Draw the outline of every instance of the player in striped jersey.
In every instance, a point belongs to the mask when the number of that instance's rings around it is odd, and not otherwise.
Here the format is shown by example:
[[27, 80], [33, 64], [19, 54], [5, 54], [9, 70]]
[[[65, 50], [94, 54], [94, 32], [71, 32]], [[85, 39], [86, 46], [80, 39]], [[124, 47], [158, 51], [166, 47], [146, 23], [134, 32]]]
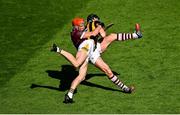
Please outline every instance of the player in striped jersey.
[[105, 29], [105, 25], [96, 14], [90, 14], [89, 16], [88, 14], [87, 21], [87, 29], [89, 32], [94, 30], [98, 25], [102, 25], [103, 29], [100, 30], [101, 35], [102, 34], [102, 32], [105, 37], [102, 37], [99, 41], [98, 37], [99, 39], [99, 35], [98, 35], [92, 38], [96, 41], [94, 42], [99, 42], [101, 46], [101, 52], [104, 52], [109, 45], [114, 41], [124, 41], [132, 39], [135, 39], [142, 38], [142, 34], [140, 30], [140, 25], [138, 24], [136, 24], [135, 28], [135, 32], [133, 33], [111, 33], [110, 35], [106, 35]]

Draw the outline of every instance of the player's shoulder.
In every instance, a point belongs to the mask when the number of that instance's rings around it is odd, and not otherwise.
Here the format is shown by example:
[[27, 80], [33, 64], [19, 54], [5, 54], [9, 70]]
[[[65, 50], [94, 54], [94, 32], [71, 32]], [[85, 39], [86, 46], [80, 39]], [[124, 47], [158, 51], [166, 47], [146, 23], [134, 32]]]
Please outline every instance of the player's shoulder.
[[78, 29], [74, 27], [71, 32], [71, 34], [75, 34], [79, 33], [79, 30]]
[[78, 30], [78, 28], [77, 27], [73, 27], [72, 30], [72, 32], [77, 32]]
[[75, 38], [80, 39], [81, 35], [86, 31], [79, 31], [77, 28], [73, 28], [72, 33], [71, 31], [71, 36]]

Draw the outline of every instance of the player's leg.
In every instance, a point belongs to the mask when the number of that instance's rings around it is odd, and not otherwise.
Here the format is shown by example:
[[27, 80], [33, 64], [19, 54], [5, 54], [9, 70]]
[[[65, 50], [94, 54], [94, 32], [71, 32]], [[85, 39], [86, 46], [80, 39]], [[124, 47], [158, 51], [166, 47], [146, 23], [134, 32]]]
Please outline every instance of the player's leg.
[[76, 55], [76, 58], [70, 53], [64, 50], [59, 48], [56, 44], [53, 44], [53, 46], [51, 50], [52, 51], [56, 52], [64, 56], [67, 60], [71, 62], [74, 67], [78, 67], [84, 62], [87, 57], [88, 56], [87, 51], [83, 50], [79, 50]]
[[124, 84], [116, 75], [114, 75], [109, 66], [103, 61], [101, 57], [100, 57], [96, 60], [95, 65], [97, 67], [104, 72], [113, 83], [124, 91], [124, 92], [129, 93], [130, 93], [134, 91], [134, 87], [133, 86], [129, 87]]
[[103, 53], [109, 45], [114, 41], [123, 41], [127, 40], [132, 39], [142, 38], [142, 35], [140, 29], [140, 25], [138, 24], [136, 24], [135, 29], [136, 31], [133, 33], [116, 33], [118, 34], [114, 33], [113, 33], [105, 37], [104, 38], [102, 42], [101, 43], [101, 49]]
[[81, 66], [79, 70], [79, 75], [75, 78], [71, 84], [71, 86], [68, 92], [65, 96], [64, 104], [65, 103], [72, 103], [73, 101], [73, 95], [74, 91], [81, 82], [82, 81], [84, 80], [87, 73], [88, 63], [89, 62], [85, 61], [84, 62]]
[[100, 43], [101, 49], [102, 54], [113, 41], [117, 40], [117, 34], [113, 33], [111, 33], [111, 34], [105, 37], [104, 38], [102, 42]]
[[135, 26], [135, 32], [133, 33], [117, 33], [117, 40], [119, 41], [123, 41], [127, 40], [132, 39], [142, 38], [142, 34], [140, 30], [140, 26], [141, 25], [137, 24]]

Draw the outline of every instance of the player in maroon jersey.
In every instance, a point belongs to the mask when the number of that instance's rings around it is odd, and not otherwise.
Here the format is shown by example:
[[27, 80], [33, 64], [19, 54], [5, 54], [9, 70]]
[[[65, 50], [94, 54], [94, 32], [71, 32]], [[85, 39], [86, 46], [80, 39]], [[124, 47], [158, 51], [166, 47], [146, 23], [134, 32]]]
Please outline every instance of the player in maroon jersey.
[[[71, 33], [71, 38], [73, 42], [74, 45], [77, 49], [76, 57], [75, 57], [70, 53], [62, 49], [61, 49], [54, 44], [53, 45], [53, 49], [52, 47], [51, 51], [54, 51], [62, 55], [71, 62], [74, 66], [78, 68], [79, 66], [79, 74], [73, 81], [71, 85], [70, 89], [66, 95], [65, 96], [65, 103], [72, 103], [73, 101], [72, 96], [73, 98], [73, 93], [76, 88], [80, 83], [80, 82], [84, 80], [87, 72], [88, 64], [89, 61], [92, 60], [91, 58], [94, 52], [94, 40], [89, 38], [92, 36], [95, 36], [100, 33], [101, 34], [101, 36], [105, 37], [102, 32], [102, 34], [100, 32], [100, 31], [102, 28], [100, 24], [95, 30], [91, 32], [87, 32], [85, 28], [84, 21], [84, 19], [80, 18], [74, 18], [72, 22], [73, 29]], [[100, 54], [99, 55], [100, 57]]]

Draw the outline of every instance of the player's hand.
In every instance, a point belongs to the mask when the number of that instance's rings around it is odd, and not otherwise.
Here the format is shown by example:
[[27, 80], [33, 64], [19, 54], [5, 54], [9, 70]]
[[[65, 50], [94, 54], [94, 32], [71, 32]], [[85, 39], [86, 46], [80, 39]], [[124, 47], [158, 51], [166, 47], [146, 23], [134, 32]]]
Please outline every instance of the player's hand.
[[105, 24], [103, 22], [99, 21], [95, 21], [95, 26], [98, 27], [96, 26], [101, 25], [102, 28], [106, 27], [105, 26]]

